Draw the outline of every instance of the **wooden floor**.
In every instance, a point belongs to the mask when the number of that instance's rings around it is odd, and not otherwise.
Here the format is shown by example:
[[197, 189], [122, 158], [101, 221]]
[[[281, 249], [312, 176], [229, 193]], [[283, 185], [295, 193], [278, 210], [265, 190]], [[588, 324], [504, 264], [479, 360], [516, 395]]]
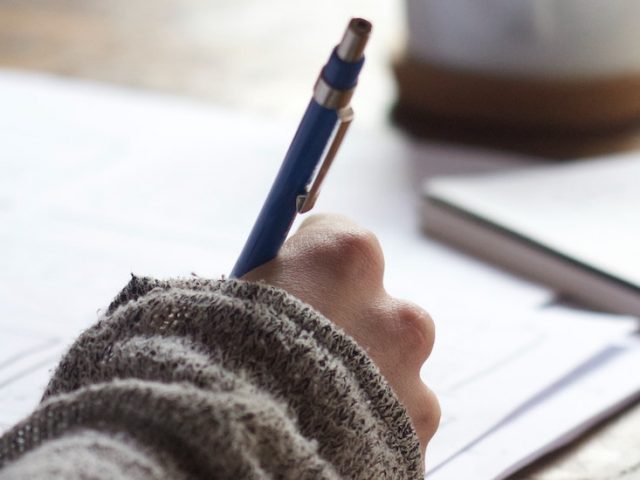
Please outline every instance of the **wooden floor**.
[[[389, 66], [393, 55], [400, 51], [403, 39], [403, 13], [399, 0], [343, 0], [339, 2], [304, 2], [292, 0], [79, 0], [0, 0], [0, 66], [39, 71], [192, 97], [207, 102], [288, 118], [297, 118], [305, 106], [319, 67], [328, 55], [328, 46], [338, 38], [349, 16], [363, 16], [375, 22], [374, 35], [368, 53], [368, 64], [354, 101], [360, 124], [386, 123], [395, 92]], [[600, 427], [575, 444], [545, 459], [514, 477], [542, 480], [595, 480], [640, 478], [640, 406], [636, 406]]]

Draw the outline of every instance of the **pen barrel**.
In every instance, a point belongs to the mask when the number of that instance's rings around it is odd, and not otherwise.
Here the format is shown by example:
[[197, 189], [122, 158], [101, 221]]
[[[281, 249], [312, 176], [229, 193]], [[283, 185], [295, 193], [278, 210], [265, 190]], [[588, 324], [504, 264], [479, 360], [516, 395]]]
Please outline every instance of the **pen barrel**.
[[[314, 93], [265, 202], [231, 274], [231, 278], [238, 278], [257, 267], [275, 258], [285, 240], [298, 211], [303, 212], [311, 208], [315, 202], [319, 186], [353, 116], [349, 105], [364, 59], [363, 52], [371, 30], [371, 22], [355, 17], [350, 22], [341, 41], [333, 51], [314, 88]], [[317, 169], [319, 170], [318, 178], [309, 192], [308, 187]], [[320, 163], [326, 151], [327, 155], [326, 165], [319, 169]], [[338, 123], [343, 125], [336, 131]]]
[[274, 258], [285, 240], [296, 215], [296, 204], [298, 196], [306, 193], [309, 184], [339, 121], [338, 112], [334, 109], [326, 108], [311, 100], [265, 202], [231, 274], [231, 278], [237, 278]]
[[341, 41], [334, 49], [328, 61], [323, 70], [321, 75], [324, 81], [332, 88], [338, 90], [352, 90], [356, 86], [359, 73], [364, 63], [364, 50], [369, 38], [372, 28], [371, 23], [364, 19], [360, 18], [353, 18], [349, 23]]
[[338, 54], [338, 46], [333, 51], [327, 63], [323, 69], [321, 75], [328, 85], [337, 90], [351, 90], [356, 87], [358, 76], [364, 64], [364, 56], [353, 62], [346, 61], [340, 58]]

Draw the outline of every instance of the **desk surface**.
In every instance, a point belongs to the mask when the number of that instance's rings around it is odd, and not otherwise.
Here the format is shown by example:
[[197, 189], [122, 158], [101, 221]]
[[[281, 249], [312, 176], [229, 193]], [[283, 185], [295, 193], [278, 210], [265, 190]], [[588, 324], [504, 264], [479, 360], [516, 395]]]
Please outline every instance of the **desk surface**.
[[[328, 54], [327, 40], [337, 39], [350, 16], [359, 15], [372, 19], [376, 28], [368, 53], [368, 67], [354, 102], [361, 123], [384, 124], [395, 93], [389, 66], [391, 57], [402, 45], [403, 12], [399, 1], [347, 0], [328, 8], [321, 2], [239, 0], [234, 2], [218, 0], [108, 0], [0, 0], [0, 65], [52, 73], [189, 96], [221, 105], [262, 112], [287, 118], [297, 118], [302, 111], [319, 66]], [[640, 404], [600, 426], [572, 445], [539, 461], [514, 477], [540, 480], [581, 479], [628, 479], [640, 476]]]

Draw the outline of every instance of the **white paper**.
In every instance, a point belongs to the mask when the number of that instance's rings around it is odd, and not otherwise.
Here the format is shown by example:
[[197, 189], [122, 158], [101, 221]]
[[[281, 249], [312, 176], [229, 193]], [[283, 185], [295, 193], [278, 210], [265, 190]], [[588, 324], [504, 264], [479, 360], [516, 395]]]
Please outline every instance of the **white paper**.
[[530, 404], [487, 434], [478, 442], [463, 450], [449, 462], [427, 476], [428, 480], [456, 480], [464, 478], [482, 478], [503, 479], [550, 451], [566, 444], [606, 417], [637, 400], [640, 396], [640, 377], [630, 372], [636, 372], [640, 363], [640, 344], [637, 337], [632, 337], [627, 344], [615, 345], [603, 350], [597, 361], [589, 363], [564, 378], [562, 388], [555, 389]]
[[[92, 324], [133, 273], [163, 277], [195, 274], [216, 277], [229, 271], [275, 175], [295, 126], [153, 95], [7, 72], [0, 74], [0, 130], [3, 134], [0, 156], [0, 227], [0, 338], [23, 335], [0, 350], [0, 378], [9, 379], [0, 385], [0, 428], [6, 428], [35, 406], [57, 357], [81, 330]], [[391, 132], [353, 130], [331, 172], [315, 210], [344, 213], [376, 232], [387, 255], [386, 287], [391, 293], [420, 303], [434, 315], [438, 332], [435, 351], [422, 373], [440, 395], [446, 417], [430, 451], [430, 464], [448, 459], [528, 399], [630, 328], [626, 322], [602, 322], [577, 313], [541, 310], [553, 293], [429, 240], [418, 231], [418, 192], [424, 172], [495, 170], [528, 160], [432, 145], [416, 145]], [[26, 371], [5, 362], [21, 353]], [[569, 332], [581, 341], [567, 350]]]
[[[626, 322], [609, 318], [591, 318], [584, 314], [577, 314], [569, 310], [539, 311], [527, 314], [509, 310], [479, 313], [469, 309], [465, 314], [453, 318], [455, 324], [441, 326], [438, 338], [439, 342], [429, 362], [423, 368], [422, 377], [431, 382], [439, 394], [443, 415], [441, 426], [429, 447], [428, 460], [432, 469], [449, 460], [457, 453], [482, 438], [490, 430], [520, 410], [532, 399], [544, 394], [547, 389], [575, 369], [597, 357], [606, 346], [635, 329], [635, 321]], [[493, 464], [505, 467], [504, 458], [492, 458]], [[556, 424], [556, 434], [562, 432], [560, 426]]]

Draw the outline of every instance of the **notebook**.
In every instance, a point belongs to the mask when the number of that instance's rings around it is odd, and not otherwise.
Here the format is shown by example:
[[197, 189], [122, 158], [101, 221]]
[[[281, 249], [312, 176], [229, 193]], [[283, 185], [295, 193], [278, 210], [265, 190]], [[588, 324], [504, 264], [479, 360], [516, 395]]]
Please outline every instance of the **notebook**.
[[598, 158], [566, 164], [556, 164], [515, 171], [467, 176], [441, 177], [428, 180], [423, 187], [423, 225], [429, 234], [506, 268], [552, 287], [558, 292], [592, 307], [619, 313], [640, 315], [640, 187], [640, 154], [634, 153], [612, 157]]

